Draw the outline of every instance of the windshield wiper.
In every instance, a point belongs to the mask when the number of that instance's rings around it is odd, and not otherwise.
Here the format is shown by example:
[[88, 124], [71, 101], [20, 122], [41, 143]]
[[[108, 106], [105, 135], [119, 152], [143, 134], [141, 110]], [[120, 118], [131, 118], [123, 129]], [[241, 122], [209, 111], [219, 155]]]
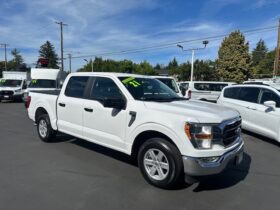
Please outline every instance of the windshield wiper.
[[175, 97], [171, 98], [144, 98], [141, 100], [145, 101], [149, 101], [164, 102], [169, 102], [176, 101], [185, 100], [189, 100], [189, 99], [181, 97]]

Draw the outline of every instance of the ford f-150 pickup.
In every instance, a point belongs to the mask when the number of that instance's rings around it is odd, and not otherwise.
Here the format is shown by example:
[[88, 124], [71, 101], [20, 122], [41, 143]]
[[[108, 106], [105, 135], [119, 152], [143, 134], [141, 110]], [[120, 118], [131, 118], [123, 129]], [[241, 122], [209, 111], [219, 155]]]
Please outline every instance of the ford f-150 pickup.
[[165, 188], [173, 188], [185, 177], [185, 182], [192, 182], [201, 176], [216, 174], [222, 172], [228, 164], [238, 164], [242, 161], [244, 144], [241, 135], [241, 119], [239, 113], [231, 109], [209, 103], [189, 100], [179, 96], [167, 86], [161, 82], [148, 76], [116, 73], [72, 73], [67, 77], [61, 91], [30, 92], [27, 103], [29, 118], [33, 120], [37, 126], [38, 135], [43, 141], [48, 142], [52, 141], [58, 131], [131, 155], [137, 159], [141, 173], [148, 182], [158, 187]]

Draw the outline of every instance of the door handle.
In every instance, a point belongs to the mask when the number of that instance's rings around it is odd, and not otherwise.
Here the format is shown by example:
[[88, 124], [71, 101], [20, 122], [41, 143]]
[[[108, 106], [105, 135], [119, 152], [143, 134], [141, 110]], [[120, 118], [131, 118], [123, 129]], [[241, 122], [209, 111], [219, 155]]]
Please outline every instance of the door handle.
[[85, 111], [89, 112], [93, 112], [93, 109], [89, 108], [84, 108]]
[[245, 107], [252, 110], [258, 110], [254, 107], [248, 106], [249, 107]]
[[59, 103], [59, 106], [64, 107], [67, 105], [63, 103]]

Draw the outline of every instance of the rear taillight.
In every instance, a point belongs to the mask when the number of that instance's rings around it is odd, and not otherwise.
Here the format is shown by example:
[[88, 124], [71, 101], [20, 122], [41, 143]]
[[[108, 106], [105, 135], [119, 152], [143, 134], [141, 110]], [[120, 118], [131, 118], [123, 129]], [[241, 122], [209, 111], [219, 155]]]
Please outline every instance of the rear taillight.
[[192, 92], [190, 89], [188, 92], [188, 97], [190, 100]]
[[26, 104], [27, 110], [29, 108], [31, 101], [31, 96], [29, 96], [28, 95]]

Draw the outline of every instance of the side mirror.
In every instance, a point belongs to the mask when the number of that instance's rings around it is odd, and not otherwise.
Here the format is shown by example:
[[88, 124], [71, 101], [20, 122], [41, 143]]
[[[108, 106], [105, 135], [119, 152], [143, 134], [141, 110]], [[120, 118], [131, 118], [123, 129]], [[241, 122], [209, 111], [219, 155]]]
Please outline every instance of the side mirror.
[[181, 92], [184, 97], [186, 94], [186, 88], [182, 87], [181, 88]]
[[275, 110], [276, 106], [276, 102], [274, 101], [265, 101], [264, 104], [264, 106], [271, 108], [274, 110]]
[[124, 99], [122, 98], [107, 98], [103, 100], [103, 106], [107, 108], [113, 108], [118, 109], [122, 110], [120, 109], [125, 109], [126, 105], [126, 103]]

